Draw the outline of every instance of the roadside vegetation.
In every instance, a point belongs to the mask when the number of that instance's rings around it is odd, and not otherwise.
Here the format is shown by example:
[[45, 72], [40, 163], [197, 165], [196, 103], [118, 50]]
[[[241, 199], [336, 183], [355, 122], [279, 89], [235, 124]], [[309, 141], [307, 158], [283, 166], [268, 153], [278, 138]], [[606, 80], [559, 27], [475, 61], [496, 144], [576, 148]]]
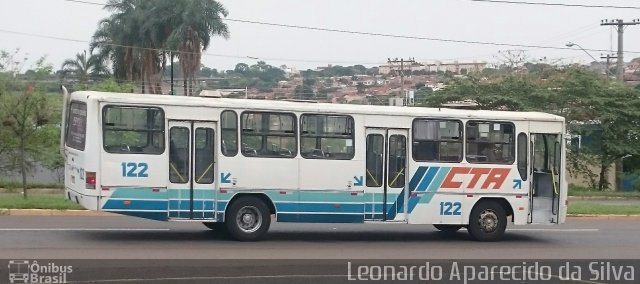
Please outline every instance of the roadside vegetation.
[[611, 204], [603, 204], [592, 202], [581, 201], [577, 202], [570, 202], [569, 207], [568, 214], [575, 214], [598, 215], [640, 215], [640, 204], [625, 205]]
[[0, 193], [0, 209], [44, 209], [67, 210], [75, 209], [76, 210], [83, 209], [82, 207], [72, 202], [65, 199], [63, 194], [57, 193], [33, 193], [28, 199], [24, 199], [20, 193]]
[[571, 185], [569, 188], [569, 196], [580, 197], [591, 197], [614, 198], [636, 198], [640, 199], [640, 192], [636, 191], [627, 192], [615, 191], [600, 191], [596, 189], [591, 188], [581, 187]]

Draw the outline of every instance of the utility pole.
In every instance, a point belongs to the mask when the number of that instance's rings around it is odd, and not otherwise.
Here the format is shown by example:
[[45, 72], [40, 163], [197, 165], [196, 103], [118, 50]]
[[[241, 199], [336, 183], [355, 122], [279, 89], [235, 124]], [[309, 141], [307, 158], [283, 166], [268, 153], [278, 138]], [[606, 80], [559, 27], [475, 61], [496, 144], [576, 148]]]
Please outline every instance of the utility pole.
[[170, 71], [171, 80], [170, 87], [170, 95], [175, 95], [174, 86], [174, 55], [172, 50], [170, 53], [171, 66]]
[[[618, 33], [618, 40], [617, 63], [617, 80], [624, 83], [624, 55], [623, 57], [624, 48], [623, 44], [624, 38], [624, 31], [627, 26], [640, 24], [640, 19], [635, 19], [630, 22], [626, 22], [620, 18], [615, 20], [601, 20], [601, 26], [614, 26]], [[623, 161], [620, 159], [615, 162], [615, 185], [616, 190], [622, 190]]]
[[618, 57], [612, 54], [608, 54], [605, 56], [601, 56], [600, 59], [605, 59], [606, 61], [606, 68], [605, 73], [609, 79], [610, 77], [610, 67], [611, 59], [617, 58]]
[[635, 19], [630, 22], [626, 22], [621, 19], [614, 20], [601, 20], [601, 26], [615, 26], [618, 33], [618, 40], [617, 63], [617, 81], [623, 81], [624, 71], [624, 61], [623, 57], [624, 46], [623, 48], [624, 31], [627, 26], [640, 24], [640, 19]]
[[401, 79], [401, 95], [405, 97], [405, 106], [409, 105], [410, 103], [409, 97], [407, 92], [405, 92], [404, 85], [404, 75], [405, 77], [404, 71], [405, 63], [412, 64], [416, 63], [416, 62], [413, 57], [406, 60], [402, 58], [400, 59], [396, 58], [392, 60], [393, 59], [388, 58], [388, 63], [392, 68], [394, 64], [396, 64], [400, 63], [399, 70], [395, 70], [400, 73]]

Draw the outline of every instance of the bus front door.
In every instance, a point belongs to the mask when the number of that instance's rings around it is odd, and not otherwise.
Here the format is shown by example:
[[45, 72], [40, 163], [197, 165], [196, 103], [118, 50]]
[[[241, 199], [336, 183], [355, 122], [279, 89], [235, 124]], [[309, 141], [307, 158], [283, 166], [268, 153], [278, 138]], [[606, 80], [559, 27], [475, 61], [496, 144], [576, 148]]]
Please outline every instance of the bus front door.
[[215, 151], [215, 143], [216, 139], [214, 122], [188, 121], [169, 121], [169, 182], [168, 186], [169, 198], [169, 219], [214, 219], [215, 201], [215, 173], [217, 169]]
[[403, 205], [406, 199], [404, 188], [406, 182], [407, 162], [407, 144], [408, 130], [404, 129], [390, 129], [368, 128], [366, 132], [366, 167], [364, 180], [366, 189], [365, 194], [365, 220], [374, 221], [401, 221], [406, 220]]
[[559, 222], [558, 216], [559, 208], [560, 192], [561, 188], [560, 184], [561, 174], [561, 134], [553, 134], [531, 133], [530, 138], [530, 154], [531, 158], [530, 169], [531, 173], [529, 199], [529, 223], [540, 224], [551, 224]]

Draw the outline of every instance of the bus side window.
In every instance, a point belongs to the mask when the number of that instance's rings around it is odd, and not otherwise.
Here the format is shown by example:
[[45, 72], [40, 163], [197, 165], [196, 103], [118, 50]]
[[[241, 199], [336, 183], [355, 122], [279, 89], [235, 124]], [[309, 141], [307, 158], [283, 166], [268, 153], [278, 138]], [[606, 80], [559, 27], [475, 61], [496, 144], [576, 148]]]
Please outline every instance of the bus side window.
[[512, 123], [502, 122], [468, 121], [466, 128], [466, 158], [469, 163], [504, 164], [513, 164], [515, 153], [515, 128]]
[[368, 134], [366, 141], [366, 187], [380, 187], [384, 184], [382, 180], [384, 172], [384, 136], [379, 134]]
[[301, 136], [300, 146], [301, 156], [306, 159], [319, 159], [348, 160], [354, 158], [354, 121], [352, 117], [343, 115], [305, 114], [301, 115], [300, 138]]
[[190, 177], [189, 174], [190, 157], [189, 146], [190, 144], [189, 129], [185, 127], [172, 127], [169, 134], [170, 136], [169, 159], [169, 178], [171, 183], [187, 183]]
[[291, 113], [261, 112], [246, 111], [241, 114], [241, 136], [242, 154], [247, 157], [293, 158], [297, 156], [296, 116]]
[[228, 110], [224, 110], [221, 115], [221, 150], [223, 155], [229, 157], [233, 157], [237, 155], [238, 151], [238, 126], [237, 115], [234, 111]]
[[452, 162], [456, 163], [462, 161], [462, 125], [461, 121], [449, 120], [417, 119], [413, 121], [412, 150], [412, 155], [414, 160], [418, 162]]
[[103, 142], [104, 150], [109, 153], [120, 154], [163, 154], [165, 149], [164, 142], [164, 113], [161, 108], [153, 107], [123, 106], [111, 105], [103, 107]]
[[517, 166], [520, 176], [523, 181], [526, 181], [528, 176], [528, 148], [527, 150], [529, 144], [527, 136], [525, 133], [519, 133], [517, 140]]

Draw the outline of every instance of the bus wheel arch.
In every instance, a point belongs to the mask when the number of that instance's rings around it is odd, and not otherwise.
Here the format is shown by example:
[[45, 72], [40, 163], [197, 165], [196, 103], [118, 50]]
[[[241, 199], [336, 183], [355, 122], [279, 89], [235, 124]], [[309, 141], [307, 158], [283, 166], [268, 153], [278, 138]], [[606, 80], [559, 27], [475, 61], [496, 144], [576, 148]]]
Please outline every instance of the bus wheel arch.
[[258, 198], [263, 201], [268, 208], [271, 215], [276, 214], [276, 210], [275, 205], [273, 202], [266, 194], [262, 193], [239, 193], [235, 195], [234, 195], [228, 203], [225, 210], [225, 216], [232, 204], [238, 200], [238, 199], [243, 197], [252, 196]]
[[225, 224], [228, 232], [234, 239], [242, 241], [256, 241], [262, 239], [266, 234], [269, 229], [271, 222], [271, 214], [275, 213], [275, 208], [270, 199], [263, 194], [238, 194], [231, 199], [225, 211]]
[[508, 201], [503, 198], [480, 198], [475, 204], [469, 215], [469, 219], [468, 232], [474, 240], [481, 241], [498, 241], [503, 237], [507, 224], [507, 216], [513, 216], [513, 210]]

